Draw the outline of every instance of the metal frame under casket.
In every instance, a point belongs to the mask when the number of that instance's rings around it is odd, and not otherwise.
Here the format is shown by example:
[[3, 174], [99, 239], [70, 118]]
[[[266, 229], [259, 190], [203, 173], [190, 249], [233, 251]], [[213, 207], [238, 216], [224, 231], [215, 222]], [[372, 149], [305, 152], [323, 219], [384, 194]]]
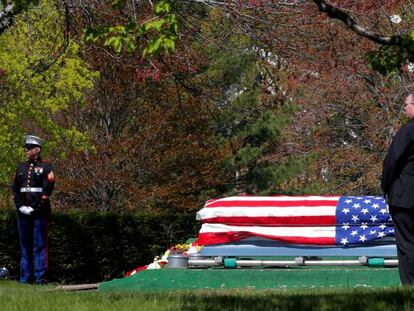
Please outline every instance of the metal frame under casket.
[[[214, 267], [223, 266], [227, 268], [268, 266], [269, 267], [310, 266], [372, 266], [376, 267], [387, 266], [398, 266], [397, 251], [394, 238], [386, 238], [360, 246], [349, 246], [345, 247], [337, 246], [324, 246], [306, 245], [282, 243], [271, 240], [259, 238], [249, 238], [238, 242], [216, 245], [204, 246], [199, 254], [189, 256], [188, 267], [192, 268], [205, 267]], [[273, 260], [274, 257], [291, 257], [293, 259]], [[260, 257], [273, 257], [268, 260], [257, 259]], [[342, 259], [332, 259], [332, 257], [338, 257]]]

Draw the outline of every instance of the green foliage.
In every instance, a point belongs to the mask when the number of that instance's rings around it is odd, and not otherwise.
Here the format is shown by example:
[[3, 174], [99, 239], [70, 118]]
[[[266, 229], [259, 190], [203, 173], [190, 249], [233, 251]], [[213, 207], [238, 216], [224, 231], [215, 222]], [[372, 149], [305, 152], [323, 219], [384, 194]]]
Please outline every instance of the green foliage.
[[[160, 0], [155, 4], [153, 12], [154, 17], [140, 25], [137, 25], [130, 21], [125, 25], [89, 27], [87, 27], [84, 32], [83, 38], [85, 42], [95, 43], [98, 41], [102, 41], [104, 45], [112, 47], [116, 53], [121, 53], [124, 48], [129, 52], [134, 52], [140, 41], [144, 35], [149, 40], [142, 52], [144, 56], [153, 56], [162, 52], [169, 54], [175, 50], [175, 44], [178, 33], [178, 20], [177, 16], [174, 12], [175, 2], [170, 0]], [[118, 8], [122, 6], [124, 2], [123, 0], [114, 1], [114, 7]]]
[[[280, 193], [280, 185], [291, 178], [301, 173], [309, 164], [312, 160], [312, 157], [304, 155], [283, 158], [278, 161], [267, 161], [263, 160], [270, 147], [278, 142], [281, 132], [291, 119], [294, 110], [288, 103], [277, 113], [268, 111], [258, 116], [257, 120], [247, 124], [241, 131], [237, 132], [230, 139], [244, 142], [245, 145], [236, 151], [234, 155], [227, 159], [227, 169], [239, 175], [235, 181], [244, 184], [244, 190], [248, 193], [263, 194], [261, 195]], [[293, 189], [289, 191], [300, 191], [300, 189]]]
[[114, 0], [112, 3], [112, 7], [116, 9], [120, 9], [124, 7], [125, 5], [125, 1], [123, 0]]
[[60, 112], [66, 109], [73, 103], [83, 103], [85, 91], [92, 88], [94, 84], [94, 80], [98, 78], [98, 74], [91, 71], [79, 57], [79, 46], [72, 41], [66, 41], [61, 32], [55, 31], [63, 26], [63, 18], [53, 5], [54, 1], [43, 1], [41, 5], [22, 14], [15, 21], [14, 27], [3, 33], [0, 39], [0, 66], [5, 72], [0, 89], [0, 100], [3, 104], [0, 108], [0, 147], [2, 151], [0, 158], [0, 182], [9, 182], [16, 163], [21, 159], [23, 154], [21, 148], [23, 136], [27, 133], [37, 134], [48, 140], [45, 149], [46, 156], [53, 150], [55, 156], [63, 156], [69, 147], [76, 149], [84, 149], [89, 147], [87, 137], [74, 128], [63, 127], [58, 121]]
[[[62, 283], [77, 283], [98, 282], [117, 277], [122, 277], [124, 273], [142, 265], [152, 262], [154, 257], [162, 254], [172, 245], [185, 242], [189, 237], [195, 237], [198, 231], [194, 213], [182, 214], [170, 214], [144, 215], [86, 212], [76, 212], [64, 213], [54, 212], [50, 218], [49, 227], [49, 256], [50, 280]], [[18, 278], [18, 238], [15, 211], [10, 209], [0, 209], [0, 229], [3, 233], [0, 238], [0, 263], [9, 269], [13, 278]]]
[[[300, 156], [294, 156], [288, 157], [277, 163], [272, 164], [266, 163], [257, 165], [256, 167], [252, 168], [247, 178], [249, 182], [247, 188], [247, 192], [264, 195], [281, 194], [280, 185], [282, 184], [291, 178], [296, 176], [303, 172], [308, 166], [313, 159], [312, 156], [302, 155]], [[308, 188], [306, 190], [299, 188], [289, 188], [284, 190], [283, 193], [288, 194], [301, 194], [306, 193], [312, 189]]]
[[[413, 54], [414, 52], [414, 31], [413, 29], [410, 33], [403, 38], [403, 42], [402, 46], [405, 48], [408, 53]], [[404, 55], [407, 56], [409, 55]]]
[[221, 145], [228, 146], [230, 151], [223, 164], [229, 181], [223, 190], [226, 194], [245, 192], [255, 194], [269, 194], [280, 190], [279, 186], [285, 181], [301, 172], [308, 164], [311, 158], [300, 156], [293, 158], [286, 158], [282, 157], [277, 161], [266, 159], [270, 153], [277, 151], [280, 138], [283, 130], [291, 121], [296, 109], [294, 103], [287, 99], [280, 103], [275, 99], [281, 95], [279, 90], [280, 86], [274, 82], [274, 76], [268, 73], [273, 70], [262, 56], [265, 52], [258, 42], [234, 30], [231, 21], [217, 10], [212, 10], [209, 15], [210, 20], [206, 21], [201, 27], [206, 37], [213, 37], [220, 42], [222, 49], [217, 49], [217, 44], [205, 45], [194, 44], [196, 48], [203, 49], [207, 56], [204, 72], [200, 75], [199, 80], [206, 81], [212, 90], [216, 90], [217, 96], [221, 99], [214, 124], [217, 130], [217, 138]]
[[178, 20], [177, 16], [173, 11], [175, 3], [170, 0], [162, 0], [156, 3], [154, 8], [154, 12], [158, 19], [144, 23], [143, 26], [144, 33], [155, 32], [156, 36], [148, 42], [147, 46], [143, 49], [143, 56], [153, 56], [161, 52], [163, 52], [167, 54], [173, 52], [175, 49], [175, 43], [177, 38], [178, 32]]
[[371, 51], [367, 53], [367, 56], [370, 68], [384, 75], [390, 74], [399, 70], [403, 62], [406, 58], [402, 55], [404, 54], [399, 47], [395, 46], [381, 46], [379, 50], [375, 51]]
[[407, 35], [403, 37], [401, 46], [390, 46], [384, 45], [380, 47], [378, 51], [371, 51], [367, 53], [367, 56], [370, 68], [384, 75], [396, 72], [401, 69], [401, 66], [409, 60], [413, 59], [414, 55], [414, 30]]
[[136, 37], [138, 32], [140, 32], [136, 24], [130, 21], [126, 25], [106, 26], [102, 26], [94, 28], [88, 27], [85, 29], [83, 37], [84, 41], [93, 43], [99, 40], [102, 40], [104, 45], [107, 46], [113, 47], [116, 53], [120, 53], [124, 47], [128, 52], [133, 52], [136, 47]]

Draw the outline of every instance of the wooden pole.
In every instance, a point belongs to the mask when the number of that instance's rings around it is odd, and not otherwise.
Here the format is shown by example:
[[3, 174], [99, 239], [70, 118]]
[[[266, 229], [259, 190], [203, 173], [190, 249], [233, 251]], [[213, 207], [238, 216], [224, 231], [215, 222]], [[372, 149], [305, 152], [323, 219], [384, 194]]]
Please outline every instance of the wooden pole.
[[74, 291], [93, 290], [97, 290], [98, 288], [98, 283], [93, 283], [95, 284], [88, 284], [70, 285], [61, 285], [56, 287], [55, 289], [57, 290]]

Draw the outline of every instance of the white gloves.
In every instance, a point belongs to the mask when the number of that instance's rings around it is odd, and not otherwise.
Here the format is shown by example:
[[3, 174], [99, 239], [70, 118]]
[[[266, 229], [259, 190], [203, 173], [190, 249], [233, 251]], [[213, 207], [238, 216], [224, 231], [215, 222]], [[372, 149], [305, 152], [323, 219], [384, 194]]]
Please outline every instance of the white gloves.
[[22, 214], [29, 215], [35, 210], [32, 207], [28, 206], [21, 206], [19, 209], [19, 210]]

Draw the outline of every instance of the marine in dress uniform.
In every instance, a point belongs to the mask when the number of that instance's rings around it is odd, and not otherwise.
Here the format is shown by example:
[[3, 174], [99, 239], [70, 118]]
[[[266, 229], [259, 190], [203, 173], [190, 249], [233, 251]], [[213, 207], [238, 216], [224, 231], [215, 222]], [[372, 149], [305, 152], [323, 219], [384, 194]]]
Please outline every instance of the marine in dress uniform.
[[390, 210], [395, 229], [400, 278], [403, 285], [414, 285], [414, 95], [411, 94], [405, 98], [405, 114], [411, 120], [401, 128], [394, 137], [383, 164], [383, 169], [381, 183], [381, 187]]
[[43, 284], [47, 282], [48, 257], [48, 235], [47, 231], [48, 215], [50, 214], [51, 208], [49, 199], [52, 193], [55, 182], [55, 177], [52, 165], [40, 157], [43, 140], [36, 136], [26, 135], [24, 147], [28, 161], [18, 165], [16, 172], [13, 179], [12, 189], [14, 202], [17, 210], [18, 218], [18, 226], [20, 246], [20, 282], [25, 283], [29, 283], [33, 281], [37, 284]]

